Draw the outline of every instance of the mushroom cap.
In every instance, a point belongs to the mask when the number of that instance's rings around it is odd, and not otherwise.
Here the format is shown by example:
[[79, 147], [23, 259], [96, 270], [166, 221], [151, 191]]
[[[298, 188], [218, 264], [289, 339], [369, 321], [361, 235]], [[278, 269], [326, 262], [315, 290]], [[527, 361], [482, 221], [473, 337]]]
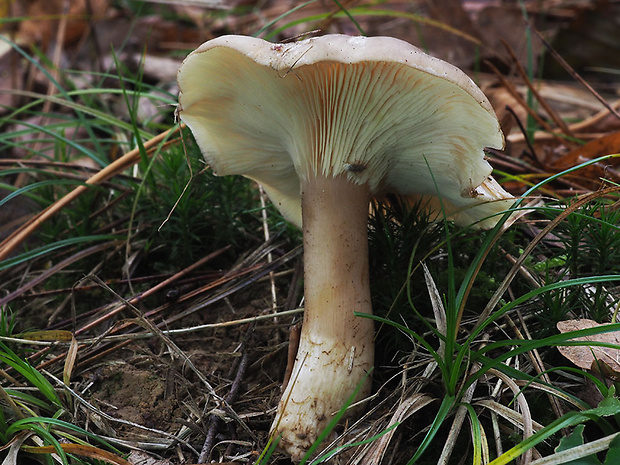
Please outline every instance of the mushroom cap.
[[[288, 220], [301, 227], [301, 184], [313, 176], [347, 176], [352, 183], [367, 184], [373, 196], [391, 193], [432, 196], [440, 194], [446, 205], [460, 213], [453, 218], [459, 224], [469, 224], [510, 207], [511, 196], [495, 182], [491, 190], [480, 186], [489, 178], [492, 169], [484, 156], [484, 147], [502, 148], [504, 141], [497, 118], [487, 98], [466, 74], [454, 66], [428, 55], [404, 41], [388, 37], [354, 37], [343, 35], [327, 35], [286, 44], [274, 44], [261, 39], [243, 36], [223, 36], [204, 43], [185, 59], [178, 73], [180, 118], [192, 131], [202, 152], [217, 175], [240, 174], [257, 181]], [[481, 226], [493, 226], [487, 220]]]

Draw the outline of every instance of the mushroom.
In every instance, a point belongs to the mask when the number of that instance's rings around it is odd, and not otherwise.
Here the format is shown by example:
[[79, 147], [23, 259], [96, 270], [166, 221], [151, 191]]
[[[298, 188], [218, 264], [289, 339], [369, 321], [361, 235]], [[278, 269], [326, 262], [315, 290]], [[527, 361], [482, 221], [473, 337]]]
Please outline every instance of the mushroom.
[[280, 447], [298, 461], [333, 417], [360, 386], [354, 400], [359, 401], [369, 396], [374, 353], [374, 321], [355, 314], [372, 314], [369, 286], [367, 234], [369, 203], [374, 196], [393, 193], [428, 197], [429, 209], [440, 206], [459, 224], [495, 225], [497, 215], [511, 205], [510, 197], [490, 175], [492, 169], [484, 156], [483, 147], [503, 148], [503, 136], [492, 107], [480, 89], [460, 70], [396, 38], [329, 35], [286, 44], [275, 44], [246, 36], [223, 36], [204, 43], [185, 59], [178, 73], [180, 118], [191, 130], [210, 167], [219, 175], [239, 174], [259, 182], [285, 218], [303, 229], [305, 311], [300, 342], [293, 372], [278, 407], [271, 433], [281, 436]]

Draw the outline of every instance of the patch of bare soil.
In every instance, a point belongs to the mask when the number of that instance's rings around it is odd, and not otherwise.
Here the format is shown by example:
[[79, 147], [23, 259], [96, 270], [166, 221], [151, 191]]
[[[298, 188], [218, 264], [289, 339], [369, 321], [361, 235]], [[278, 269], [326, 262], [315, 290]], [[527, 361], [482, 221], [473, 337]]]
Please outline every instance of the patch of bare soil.
[[[268, 319], [262, 322], [219, 327], [171, 337], [174, 348], [159, 337], [137, 340], [107, 357], [98, 364], [89, 366], [81, 375], [84, 381], [90, 383], [87, 400], [109, 417], [92, 414], [89, 419], [92, 429], [105, 436], [140, 446], [142, 450], [158, 449], [160, 445], [173, 445], [178, 438], [196, 452], [200, 452], [211, 433], [210, 459], [217, 460], [233, 456], [258, 456], [257, 448], [265, 443], [278, 400], [287, 358], [285, 330], [291, 323], [291, 318], [281, 318], [278, 322]], [[265, 312], [265, 300], [256, 296], [262, 293], [262, 285], [231, 299], [228, 303], [191, 316], [184, 321], [183, 328], [252, 317]], [[236, 384], [238, 393], [232, 399], [229, 394]]]
[[[121, 363], [104, 368], [101, 372], [101, 381], [96, 384], [92, 398], [98, 400], [103, 411], [119, 419], [167, 432], [173, 431], [175, 426], [174, 419], [182, 416], [178, 401], [170, 390], [170, 382], [162, 374], [147, 368], [141, 367], [131, 362]], [[136, 438], [145, 436], [143, 430], [122, 425], [118, 433]]]

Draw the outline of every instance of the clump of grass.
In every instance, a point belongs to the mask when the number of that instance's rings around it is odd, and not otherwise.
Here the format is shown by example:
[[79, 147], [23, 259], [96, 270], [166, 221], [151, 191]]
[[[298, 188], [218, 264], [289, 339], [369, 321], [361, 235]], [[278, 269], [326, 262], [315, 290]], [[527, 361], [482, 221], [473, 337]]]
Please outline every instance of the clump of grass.
[[[562, 253], [558, 254], [558, 260], [564, 260], [563, 266], [557, 268], [552, 279], [557, 280], [573, 276], [596, 276], [604, 274], [620, 274], [620, 213], [610, 201], [601, 199], [580, 207], [563, 222], [556, 231], [560, 243], [558, 245]], [[568, 307], [564, 317], [569, 314], [568, 309], [572, 310], [572, 317], [592, 319], [599, 322], [609, 321], [616, 298], [611, 290], [615, 285], [610, 282], [599, 282], [594, 284], [569, 290], [564, 297], [572, 306]], [[565, 207], [571, 207], [569, 201]]]
[[[79, 457], [88, 457], [119, 465], [127, 465], [120, 452], [104, 440], [80, 427], [75, 425], [69, 398], [63, 398], [43, 374], [29, 363], [24, 354], [18, 354], [0, 340], [0, 360], [2, 364], [0, 392], [0, 441], [9, 447], [5, 463], [21, 463], [24, 459], [24, 453], [29, 454], [42, 455], [46, 463], [53, 463], [50, 453], [55, 453], [58, 461], [64, 465], [71, 463], [86, 463]], [[3, 333], [3, 338], [10, 340], [17, 335]], [[3, 323], [7, 312], [2, 311]], [[11, 386], [5, 387], [8, 382]]]
[[262, 226], [257, 189], [250, 180], [237, 176], [217, 177], [204, 164], [194, 143], [187, 139], [185, 146], [189, 153], [184, 154], [184, 147], [179, 145], [166, 151], [155, 161], [146, 181], [146, 189], [139, 202], [141, 216], [140, 223], [151, 225], [145, 249], [160, 256], [160, 263], [172, 262], [187, 266], [211, 251], [227, 246], [232, 246], [229, 257], [238, 257], [247, 247], [248, 243], [257, 244], [261, 242]]
[[[434, 408], [408, 433], [423, 433], [398, 454], [398, 463], [448, 463], [456, 444], [469, 449], [469, 460], [479, 464], [482, 456], [492, 457], [489, 441], [490, 430], [498, 426], [498, 418], [507, 415], [500, 407], [500, 401], [517, 404], [522, 437], [498, 434], [495, 443], [497, 451], [505, 450], [505, 444], [513, 447], [507, 453], [496, 452], [495, 464], [505, 463], [529, 451], [546, 440], [559, 441], [557, 433], [561, 428], [615, 415], [620, 408], [614, 389], [595, 379], [595, 384], [605, 399], [600, 407], [579, 413], [589, 407], [568, 386], [566, 378], [536, 361], [556, 345], [570, 344], [570, 338], [620, 329], [617, 324], [591, 330], [560, 334], [550, 326], [561, 319], [598, 316], [604, 321], [609, 321], [617, 298], [618, 268], [616, 243], [620, 238], [611, 190], [612, 201], [601, 193], [576, 199], [559, 208], [553, 204], [535, 209], [528, 217], [530, 222], [537, 218], [549, 227], [532, 239], [528, 225], [515, 225], [511, 231], [502, 235], [501, 224], [491, 232], [481, 234], [439, 225], [422, 227], [404, 215], [392, 221], [387, 229], [371, 228], [374, 259], [381, 262], [392, 244], [386, 237], [417, 237], [398, 243], [411, 257], [405, 273], [389, 259], [375, 266], [382, 274], [394, 269], [395, 288], [391, 292], [401, 313], [374, 317], [384, 325], [398, 329], [401, 343], [394, 343], [398, 333], [388, 335], [393, 345], [413, 344], [412, 353], [400, 361], [408, 368], [389, 385], [399, 385], [405, 400], [426, 392], [437, 400]], [[569, 412], [562, 416], [562, 408], [556, 409], [557, 419], [538, 432], [531, 421], [543, 421], [535, 404], [545, 405], [541, 412], [548, 413], [554, 397]], [[591, 381], [594, 377], [585, 371], [565, 366], [561, 368]], [[467, 441], [460, 434], [464, 419], [469, 418], [471, 439]], [[609, 458], [617, 452], [609, 435], [602, 450], [609, 449]], [[427, 298], [419, 298], [419, 283], [426, 281]], [[587, 427], [589, 441], [598, 437], [597, 428]], [[427, 262], [432, 273], [422, 273], [421, 261]], [[443, 240], [427, 233], [433, 229], [445, 235]], [[557, 365], [553, 350], [546, 358]], [[522, 256], [518, 258], [506, 259], [516, 250]], [[508, 275], [501, 285], [497, 276]], [[520, 270], [525, 277], [517, 281]], [[405, 418], [417, 412], [413, 408]]]

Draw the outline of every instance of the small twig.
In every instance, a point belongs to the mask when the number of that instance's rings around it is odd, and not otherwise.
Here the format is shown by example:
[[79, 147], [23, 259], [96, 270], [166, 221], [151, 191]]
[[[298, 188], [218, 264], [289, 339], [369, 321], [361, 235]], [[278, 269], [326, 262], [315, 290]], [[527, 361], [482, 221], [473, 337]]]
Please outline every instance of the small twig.
[[[221, 417], [212, 413], [209, 422], [209, 426], [205, 440], [200, 454], [198, 459], [198, 463], [206, 463], [211, 454], [215, 439], [215, 436], [221, 423]], [[224, 400], [229, 404], [232, 404], [236, 399], [248, 365], [249, 358], [249, 354], [245, 347], [245, 343], [242, 343], [242, 348], [243, 354], [229, 393]]]

